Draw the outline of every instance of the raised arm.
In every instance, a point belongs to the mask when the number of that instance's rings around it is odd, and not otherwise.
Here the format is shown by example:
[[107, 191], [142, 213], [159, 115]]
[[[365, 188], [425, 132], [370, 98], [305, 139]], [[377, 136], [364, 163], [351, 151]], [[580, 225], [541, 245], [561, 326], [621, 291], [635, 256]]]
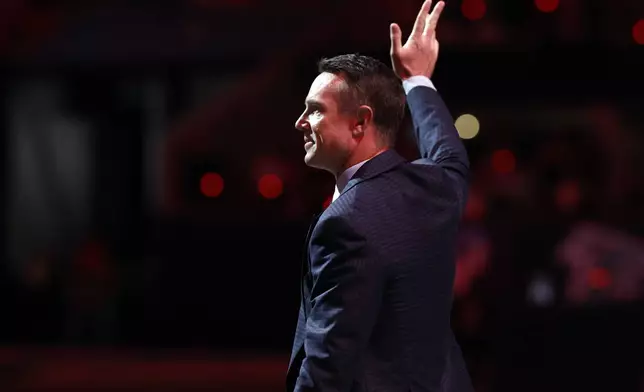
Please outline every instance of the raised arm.
[[449, 176], [456, 184], [460, 192], [464, 195], [467, 184], [469, 162], [465, 148], [459, 137], [452, 117], [430, 79], [433, 73], [438, 56], [439, 44], [436, 35], [436, 27], [445, 3], [440, 0], [430, 14], [432, 1], [428, 0], [423, 4], [415, 22], [413, 30], [404, 46], [401, 43], [401, 32], [399, 26], [395, 23], [391, 25], [391, 59], [394, 70], [401, 79], [407, 95], [407, 100], [413, 120], [415, 133], [421, 157], [437, 164], [444, 168]]
[[429, 79], [423, 76], [417, 76], [403, 82], [407, 95], [407, 102], [413, 119], [414, 131], [422, 159], [427, 159], [439, 165], [445, 169], [450, 177], [459, 182], [461, 186], [465, 186], [468, 178], [469, 164], [467, 153], [454, 125], [453, 119], [442, 99], [436, 90], [422, 83], [411, 84], [408, 80], [419, 78]]

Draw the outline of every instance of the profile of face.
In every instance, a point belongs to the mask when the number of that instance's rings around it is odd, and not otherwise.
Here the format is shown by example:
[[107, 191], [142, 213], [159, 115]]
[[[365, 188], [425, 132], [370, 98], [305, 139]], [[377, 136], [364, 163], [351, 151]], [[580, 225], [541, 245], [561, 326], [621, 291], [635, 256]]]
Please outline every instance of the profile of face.
[[305, 101], [305, 109], [295, 123], [295, 128], [303, 132], [305, 155], [304, 161], [308, 166], [326, 170], [336, 175], [342, 171], [359, 141], [355, 134], [360, 131], [360, 123], [357, 117], [346, 113], [340, 109], [340, 94], [346, 87], [346, 83], [341, 77], [332, 73], [322, 72], [313, 82]]

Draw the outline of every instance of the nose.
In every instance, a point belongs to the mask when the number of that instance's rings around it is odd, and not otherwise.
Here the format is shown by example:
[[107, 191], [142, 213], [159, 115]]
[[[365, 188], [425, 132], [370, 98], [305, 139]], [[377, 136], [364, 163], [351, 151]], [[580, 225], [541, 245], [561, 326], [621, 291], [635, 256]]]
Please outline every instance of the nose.
[[295, 128], [301, 131], [304, 131], [308, 129], [309, 128], [308, 123], [305, 118], [305, 113], [302, 113], [298, 118], [295, 123]]

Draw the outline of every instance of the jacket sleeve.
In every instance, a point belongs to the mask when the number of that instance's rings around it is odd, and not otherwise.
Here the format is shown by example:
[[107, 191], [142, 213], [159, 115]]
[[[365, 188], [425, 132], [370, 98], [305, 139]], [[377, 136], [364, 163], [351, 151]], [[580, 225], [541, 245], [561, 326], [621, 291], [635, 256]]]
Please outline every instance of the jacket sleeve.
[[412, 117], [414, 128], [414, 132], [422, 159], [428, 160], [442, 167], [449, 178], [453, 181], [462, 204], [464, 204], [467, 192], [469, 172], [469, 161], [465, 147], [462, 142], [455, 127], [453, 119], [444, 102], [437, 91], [430, 87], [424, 86], [415, 86], [407, 94], [407, 101]]
[[311, 293], [311, 312], [306, 323], [306, 334], [304, 344], [306, 355], [302, 363], [294, 392], [331, 392], [350, 391], [361, 357], [372, 331], [381, 302], [384, 278], [382, 268], [377, 260], [369, 252], [366, 241], [349, 223], [346, 218], [331, 217], [320, 222], [312, 238], [310, 248], [313, 283]]

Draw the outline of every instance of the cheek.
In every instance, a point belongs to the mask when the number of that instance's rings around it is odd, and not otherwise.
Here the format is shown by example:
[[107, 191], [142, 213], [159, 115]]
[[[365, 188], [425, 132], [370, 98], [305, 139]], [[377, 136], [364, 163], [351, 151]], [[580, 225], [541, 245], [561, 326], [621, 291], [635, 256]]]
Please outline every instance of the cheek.
[[320, 119], [312, 118], [309, 122], [312, 131], [312, 135], [311, 135], [314, 140], [316, 144], [322, 143], [324, 141], [324, 137], [323, 133], [327, 130], [322, 119]]
[[348, 143], [350, 138], [349, 133], [343, 132], [343, 124], [338, 123], [332, 119], [321, 117], [316, 118], [311, 118], [309, 122], [312, 130], [312, 135], [317, 146], [336, 148], [340, 148]]

